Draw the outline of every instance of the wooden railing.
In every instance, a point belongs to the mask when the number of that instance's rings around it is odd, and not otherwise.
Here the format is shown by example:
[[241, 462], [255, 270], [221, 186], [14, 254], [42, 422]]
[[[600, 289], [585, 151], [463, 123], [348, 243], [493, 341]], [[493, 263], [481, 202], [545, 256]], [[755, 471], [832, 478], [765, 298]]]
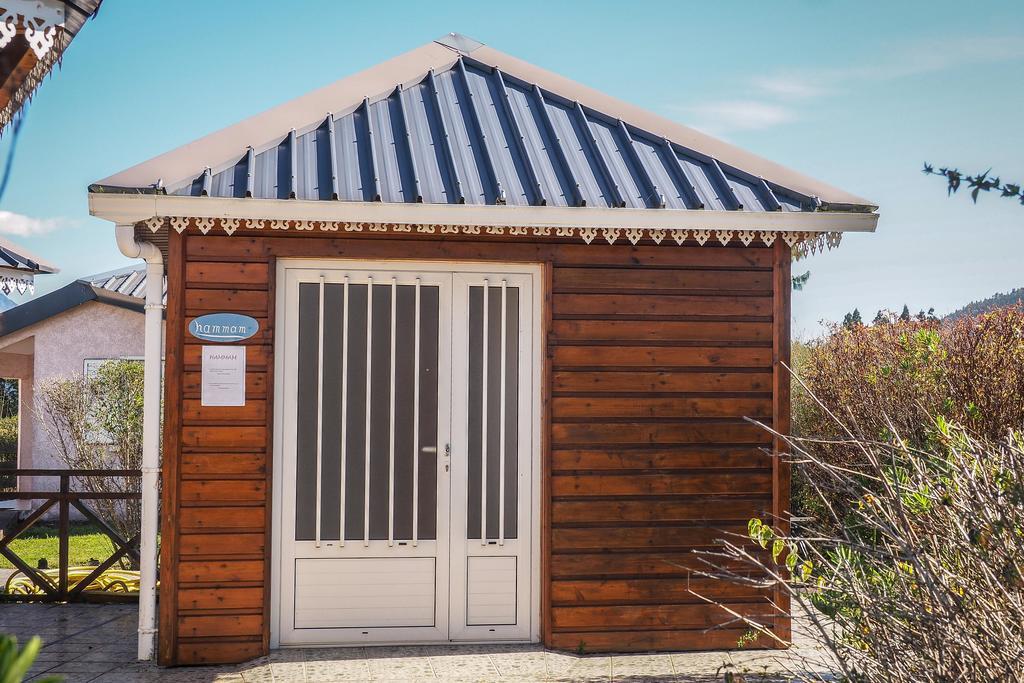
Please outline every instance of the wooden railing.
[[[86, 504], [90, 500], [140, 500], [141, 492], [97, 492], [73, 490], [74, 480], [92, 477], [141, 479], [141, 470], [5, 469], [5, 474], [21, 477], [51, 477], [60, 479], [58, 489], [54, 491], [0, 491], [0, 500], [25, 500], [44, 501], [32, 513], [0, 538], [0, 554], [9, 561], [38, 588], [36, 592], [11, 596], [0, 593], [0, 599], [33, 600], [51, 602], [73, 601], [83, 599], [86, 588], [121, 559], [127, 557], [139, 563], [139, 533], [126, 540]], [[85, 577], [69, 587], [69, 559], [70, 517], [72, 507], [110, 539], [114, 547], [114, 552]], [[57, 506], [57, 517], [59, 557], [56, 582], [48, 575], [32, 567], [11, 549], [11, 543], [40, 520], [53, 506]], [[124, 594], [110, 597], [124, 599]], [[91, 599], [103, 597], [90, 595]]]

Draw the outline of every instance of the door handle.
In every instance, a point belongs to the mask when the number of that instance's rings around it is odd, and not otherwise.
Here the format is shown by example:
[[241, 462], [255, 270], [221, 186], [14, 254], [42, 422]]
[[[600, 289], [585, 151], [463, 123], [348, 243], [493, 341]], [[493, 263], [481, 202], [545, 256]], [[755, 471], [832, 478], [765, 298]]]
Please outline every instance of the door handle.
[[444, 454], [445, 472], [449, 472], [449, 462], [451, 450], [450, 444], [445, 444]]

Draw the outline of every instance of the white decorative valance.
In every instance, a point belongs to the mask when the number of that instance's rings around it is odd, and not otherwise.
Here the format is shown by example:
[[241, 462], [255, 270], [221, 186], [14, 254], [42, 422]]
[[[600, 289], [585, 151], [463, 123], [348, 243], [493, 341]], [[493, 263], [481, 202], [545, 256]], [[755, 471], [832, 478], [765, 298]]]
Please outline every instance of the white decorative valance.
[[43, 59], [54, 46], [58, 29], [65, 24], [65, 11], [63, 3], [50, 0], [0, 0], [0, 49], [6, 47], [17, 35], [19, 26], [23, 29], [24, 35], [29, 45], [39, 60]]
[[409, 233], [449, 235], [460, 234], [475, 236], [555, 237], [580, 239], [587, 244], [598, 242], [610, 244], [628, 242], [635, 245], [645, 238], [657, 244], [668, 243], [669, 238], [677, 245], [729, 244], [736, 241], [746, 247], [757, 243], [770, 247], [778, 238], [790, 246], [796, 259], [837, 247], [842, 239], [842, 232], [827, 232], [756, 230], [561, 227], [539, 226], [496, 226], [382, 223], [306, 220], [258, 219], [217, 219], [206, 217], [164, 217], [156, 216], [143, 222], [154, 233], [166, 226], [180, 234], [192, 229], [204, 235], [209, 234], [217, 227], [230, 236], [240, 229], [253, 230], [342, 233], [358, 233], [363, 232], [405, 234]]
[[13, 293], [24, 294], [27, 292], [34, 294], [34, 278], [33, 274], [18, 271], [14, 269], [0, 268], [0, 289], [6, 296]]

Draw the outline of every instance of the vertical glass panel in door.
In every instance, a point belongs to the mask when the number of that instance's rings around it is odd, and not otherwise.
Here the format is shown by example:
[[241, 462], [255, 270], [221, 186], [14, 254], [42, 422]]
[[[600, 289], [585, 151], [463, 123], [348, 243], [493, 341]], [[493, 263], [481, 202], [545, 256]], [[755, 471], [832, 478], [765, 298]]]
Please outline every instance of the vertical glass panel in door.
[[298, 321], [298, 382], [295, 412], [297, 438], [295, 539], [301, 541], [350, 541], [436, 539], [439, 293], [437, 286], [372, 282], [364, 276], [357, 282], [327, 283], [308, 282], [299, 284]]
[[469, 374], [467, 538], [492, 540], [517, 538], [519, 420], [518, 411], [519, 385], [519, 289], [497, 281], [490, 281], [487, 286], [470, 286], [469, 291]]

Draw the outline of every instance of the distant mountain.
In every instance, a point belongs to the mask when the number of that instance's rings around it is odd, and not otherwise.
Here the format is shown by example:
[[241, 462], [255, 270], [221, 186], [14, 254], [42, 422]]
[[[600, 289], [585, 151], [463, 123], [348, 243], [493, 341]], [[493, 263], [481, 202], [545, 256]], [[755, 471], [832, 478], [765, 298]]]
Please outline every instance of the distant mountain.
[[999, 293], [980, 301], [972, 302], [961, 308], [945, 316], [945, 320], [955, 320], [967, 316], [976, 315], [996, 308], [1018, 304], [1024, 302], [1024, 287], [1013, 290], [1007, 293]]
[[17, 304], [7, 296], [0, 293], [0, 313], [16, 306]]

